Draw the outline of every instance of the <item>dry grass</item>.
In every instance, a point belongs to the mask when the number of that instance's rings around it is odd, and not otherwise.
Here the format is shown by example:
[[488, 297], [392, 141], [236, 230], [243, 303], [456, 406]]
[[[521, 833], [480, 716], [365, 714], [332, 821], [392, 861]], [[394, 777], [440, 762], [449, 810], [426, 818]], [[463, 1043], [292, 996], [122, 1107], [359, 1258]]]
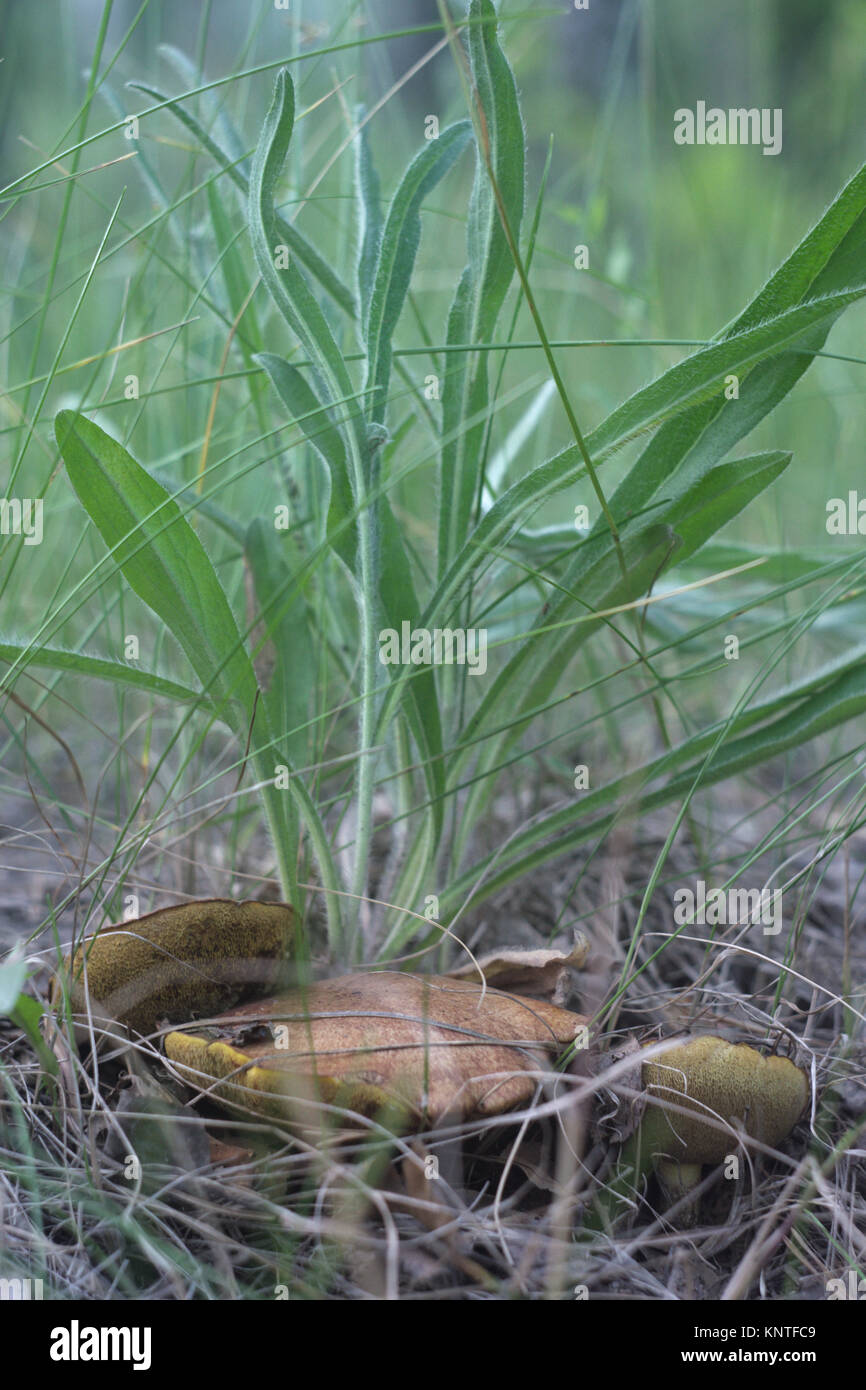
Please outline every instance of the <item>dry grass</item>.
[[[605, 1017], [597, 1066], [540, 1078], [535, 1104], [506, 1118], [399, 1137], [370, 1120], [345, 1129], [345, 1116], [322, 1105], [320, 1127], [300, 1139], [254, 1117], [228, 1118], [201, 1095], [194, 1102], [170, 1074], [155, 1038], [125, 1049], [117, 1039], [97, 1059], [67, 1053], [56, 1093], [40, 1081], [39, 1065], [23, 1038], [7, 1025], [1, 1037], [5, 1090], [0, 1106], [3, 1273], [45, 1279], [46, 1296], [60, 1298], [571, 1299], [825, 1298], [827, 1280], [863, 1266], [866, 1223], [866, 1073], [862, 1026], [866, 949], [859, 930], [859, 863], [865, 840], [856, 833], [803, 881], [797, 908], [776, 937], [742, 926], [696, 929], [670, 937], [673, 888], [699, 874], [692, 841], [677, 841], [643, 927], [627, 990]], [[752, 1153], [738, 1183], [706, 1168], [698, 1222], [684, 1227], [682, 1210], [663, 1211], [654, 1179], [633, 1193], [633, 1208], [611, 1231], [590, 1229], [585, 1220], [610, 1174], [629, 1112], [628, 1100], [611, 1118], [611, 1082], [627, 1078], [627, 1062], [612, 1060], [624, 1040], [668, 1035], [686, 1028], [717, 1032], [793, 1054], [814, 1078], [815, 1106], [777, 1154]], [[650, 819], [631, 831], [622, 826], [601, 852], [531, 879], [471, 925], [485, 946], [564, 941], [579, 923], [594, 943], [590, 969], [575, 980], [574, 1004], [591, 1011], [610, 998], [626, 957], [641, 897], [667, 827]], [[712, 831], [714, 865], [737, 859], [772, 818], [771, 804], [739, 820], [716, 798]], [[813, 856], [806, 831], [794, 858], [802, 867]], [[132, 1152], [141, 1158], [141, 1174], [129, 1176]]]

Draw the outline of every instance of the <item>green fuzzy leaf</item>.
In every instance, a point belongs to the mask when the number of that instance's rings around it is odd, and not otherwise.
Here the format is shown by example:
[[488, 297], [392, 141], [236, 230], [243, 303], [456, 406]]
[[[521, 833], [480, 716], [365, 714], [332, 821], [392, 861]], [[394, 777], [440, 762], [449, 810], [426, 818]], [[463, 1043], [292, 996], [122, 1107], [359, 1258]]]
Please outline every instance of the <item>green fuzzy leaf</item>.
[[[410, 684], [410, 696], [406, 709], [412, 732], [422, 756], [422, 769], [432, 804], [435, 838], [440, 834], [444, 810], [443, 796], [445, 784], [442, 732], [434, 669], [417, 671]], [[387, 502], [383, 500], [380, 515], [382, 550], [380, 577], [380, 594], [386, 625], [400, 632], [404, 619], [414, 623], [419, 610], [409, 561], [400, 529]]]
[[248, 530], [245, 551], [252, 573], [262, 621], [270, 643], [273, 668], [270, 683], [263, 686], [273, 728], [281, 733], [280, 747], [286, 747], [290, 764], [301, 767], [307, 763], [311, 734], [308, 724], [312, 716], [312, 696], [315, 685], [317, 655], [310, 628], [306, 600], [294, 577], [300, 558], [291, 537], [277, 531], [274, 526], [259, 518], [252, 522]]
[[270, 353], [261, 353], [254, 359], [266, 370], [292, 421], [301, 428], [326, 465], [330, 494], [324, 531], [351, 575], [355, 572], [357, 538], [355, 523], [356, 508], [347, 461], [346, 447], [341, 432], [300, 371], [284, 359]]
[[[353, 296], [328, 263], [304, 236], [289, 221], [276, 214], [276, 228], [279, 242], [287, 245], [292, 255], [298, 259], [340, 308], [352, 319], [356, 318], [357, 308]], [[196, 119], [185, 110], [181, 103], [183, 98], [171, 99], [157, 89], [145, 83], [135, 82], [128, 85], [165, 104], [168, 110], [193, 134], [203, 150], [214, 160], [246, 198], [249, 192], [249, 181], [246, 171], [246, 159], [238, 160], [238, 156], [220, 147]]]
[[791, 462], [793, 455], [779, 450], [733, 460], [711, 469], [699, 480], [683, 490], [683, 494], [658, 512], [658, 518], [673, 526], [683, 544], [671, 563], [678, 565], [686, 560], [780, 476]]
[[237, 233], [233, 229], [220, 191], [214, 183], [210, 183], [207, 188], [208, 203], [220, 267], [229, 303], [231, 322], [237, 322], [243, 308], [243, 318], [239, 321], [238, 341], [248, 366], [253, 361], [252, 352], [262, 342], [254, 303], [251, 299], [247, 302], [251, 286], [250, 273], [240, 252]]
[[357, 198], [358, 202], [358, 254], [357, 277], [360, 306], [361, 331], [365, 340], [368, 330], [369, 310], [382, 234], [382, 211], [379, 179], [370, 153], [368, 129], [364, 121], [364, 107], [358, 107], [356, 114], [357, 134], [355, 138]]
[[256, 679], [230, 607], [205, 549], [171, 496], [118, 442], [91, 421], [71, 411], [61, 411], [55, 419], [55, 433], [72, 485], [132, 588], [162, 620], [177, 639], [220, 715], [238, 732], [247, 728], [254, 712]]
[[387, 405], [387, 394], [391, 365], [391, 341], [407, 295], [421, 234], [420, 208], [424, 199], [452, 166], [471, 138], [471, 125], [467, 120], [448, 127], [435, 141], [430, 141], [411, 163], [395, 193], [382, 231], [374, 275], [367, 322], [367, 376], [368, 410], [370, 419], [376, 423], [384, 421]]
[[[643, 508], [671, 474], [685, 466], [694, 480], [746, 436], [791, 390], [825, 342], [836, 315], [822, 317], [797, 344], [797, 351], [754, 365], [739, 385], [739, 399], [727, 400], [721, 393], [664, 424], [642, 453], [610, 500], [615, 517]], [[826, 212], [738, 317], [719, 336], [723, 343], [806, 301], [862, 286], [866, 280], [866, 164], [839, 193]]]
[[[483, 151], [489, 144], [489, 159], [514, 244], [518, 245], [524, 208], [525, 138], [514, 76], [498, 41], [496, 12], [490, 0], [470, 0], [468, 39], [473, 88], [470, 94], [478, 148], [467, 226], [467, 263], [449, 314], [447, 343], [489, 342], [514, 273], [514, 262]], [[461, 354], [456, 369], [450, 366], [443, 391], [443, 443], [439, 530], [439, 575], [443, 574], [468, 537], [483, 459], [482, 443], [487, 429], [488, 385], [488, 353]]]
[[285, 891], [297, 899], [293, 867], [296, 862], [298, 834], [296, 807], [305, 819], [325, 884], [331, 889], [328, 904], [330, 937], [336, 948], [343, 937], [339, 901], [334, 895], [339, 880], [321, 819], [300, 777], [291, 775], [289, 800], [271, 781], [275, 755], [268, 711], [260, 702], [254, 668], [219, 580], [201, 542], [167, 492], [123, 447], [91, 421], [71, 411], [61, 411], [55, 419], [55, 432], [72, 484], [130, 586], [148, 604], [180, 643], [217, 712], [234, 730], [242, 747], [248, 744], [263, 780], [262, 795], [278, 855]]
[[[80, 675], [88, 679], [99, 679], [130, 687], [172, 702], [197, 702], [207, 709], [210, 702], [202, 693], [152, 671], [115, 660], [44, 645], [0, 639], [0, 659], [9, 663], [15, 668], [25, 669], [31, 665]], [[5, 686], [9, 674], [0, 683]]]

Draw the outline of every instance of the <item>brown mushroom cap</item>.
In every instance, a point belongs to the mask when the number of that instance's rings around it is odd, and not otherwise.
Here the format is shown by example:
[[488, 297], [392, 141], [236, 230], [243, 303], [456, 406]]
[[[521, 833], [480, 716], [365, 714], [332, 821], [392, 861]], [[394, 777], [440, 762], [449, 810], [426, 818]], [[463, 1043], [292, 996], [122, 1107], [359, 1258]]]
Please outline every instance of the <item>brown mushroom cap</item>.
[[548, 1066], [549, 1056], [573, 1041], [586, 1019], [554, 1005], [481, 988], [476, 982], [382, 970], [338, 977], [234, 1009], [220, 1018], [219, 1030], [172, 1031], [165, 1039], [165, 1052], [188, 1082], [204, 1087], [217, 1080], [210, 1092], [215, 1099], [292, 1119], [303, 1099], [317, 1099], [371, 1115], [390, 1105], [412, 1118], [437, 1122], [445, 1118], [496, 1115], [532, 1099], [539, 1069]]
[[738, 1147], [736, 1129], [772, 1148], [784, 1140], [805, 1110], [811, 1094], [807, 1075], [789, 1059], [775, 1055], [766, 1057], [748, 1045], [731, 1043], [717, 1036], [705, 1035], [680, 1043], [642, 1065], [642, 1082], [648, 1096], [671, 1104], [671, 1108], [649, 1102], [642, 1123], [642, 1131], [653, 1153], [688, 1164], [717, 1163]]
[[[293, 933], [294, 913], [289, 905], [214, 899], [161, 909], [131, 921], [105, 927], [82, 944], [65, 966], [65, 979], [74, 1016], [86, 1014], [88, 998], [94, 1018], [114, 1021], [144, 1034], [154, 1031], [163, 1020], [178, 1021], [216, 1013], [252, 993], [278, 987]], [[59, 980], [53, 981], [52, 1002], [56, 1007], [63, 995]]]

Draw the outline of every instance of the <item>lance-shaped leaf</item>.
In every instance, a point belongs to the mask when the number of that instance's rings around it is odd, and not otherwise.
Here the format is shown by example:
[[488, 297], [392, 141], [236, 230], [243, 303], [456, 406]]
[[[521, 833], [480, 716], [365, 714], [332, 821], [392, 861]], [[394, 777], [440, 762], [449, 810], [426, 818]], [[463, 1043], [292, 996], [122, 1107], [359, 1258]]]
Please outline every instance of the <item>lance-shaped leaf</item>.
[[[247, 161], [236, 151], [234, 143], [229, 151], [216, 142], [196, 118], [183, 107], [183, 97], [170, 98], [158, 89], [145, 83], [135, 82], [128, 85], [162, 103], [195, 137], [200, 146], [219, 166], [246, 199], [249, 193], [249, 179], [246, 171]], [[326, 260], [297, 228], [280, 214], [276, 214], [276, 227], [280, 243], [285, 244], [334, 301], [352, 319], [356, 317], [357, 309], [353, 296]]]
[[672, 560], [677, 565], [686, 560], [778, 478], [790, 464], [793, 454], [780, 451], [772, 451], [730, 461], [712, 468], [698, 481], [684, 488], [681, 496], [658, 512], [660, 520], [666, 521], [674, 528], [682, 543]]
[[451, 167], [470, 140], [471, 126], [467, 120], [448, 127], [435, 141], [429, 142], [410, 164], [393, 197], [380, 239], [367, 322], [367, 377], [368, 407], [371, 420], [382, 423], [387, 407], [387, 390], [390, 377], [392, 337], [407, 294], [421, 236], [420, 208], [424, 199]]
[[256, 693], [255, 675], [226, 596], [200, 540], [184, 518], [176, 501], [122, 446], [95, 423], [71, 411], [61, 411], [54, 422], [57, 441], [75, 491], [111, 551], [117, 565], [133, 589], [163, 621], [178, 640], [212, 702], [237, 733], [247, 728], [253, 713]]
[[[501, 219], [504, 211], [514, 245], [518, 245], [524, 206], [524, 133], [514, 76], [498, 41], [495, 9], [490, 0], [470, 0], [468, 38], [472, 82], [469, 96], [477, 140], [476, 169], [467, 222], [467, 262], [448, 317], [447, 341], [451, 345], [490, 341], [506, 294], [514, 274], [514, 257]], [[488, 403], [488, 353], [448, 354], [448, 371], [443, 391], [442, 485], [440, 491], [439, 556], [440, 577], [466, 541], [478, 487], [478, 474], [484, 463], [482, 444], [487, 426], [485, 413]], [[500, 199], [494, 193], [490, 176], [495, 180]]]
[[[422, 769], [432, 804], [434, 836], [438, 837], [443, 822], [445, 774], [441, 721], [434, 669], [430, 668], [416, 673], [410, 685], [407, 713], [414, 737], [421, 754]], [[411, 567], [400, 530], [386, 498], [382, 500], [380, 519], [382, 550], [379, 581], [382, 606], [388, 626], [399, 633], [404, 620], [413, 621], [418, 609]]]
[[[355, 572], [357, 543], [356, 513], [343, 436], [299, 370], [273, 354], [262, 354], [256, 359], [264, 366], [294, 422], [303, 429], [325, 463], [331, 483], [326, 527], [329, 540], [352, 576]], [[413, 621], [418, 611], [412, 572], [402, 536], [386, 497], [379, 497], [378, 518], [381, 534], [379, 577], [379, 597], [386, 624], [399, 631], [403, 620]], [[434, 809], [436, 829], [441, 825], [441, 797], [444, 787], [441, 721], [433, 671], [418, 672], [410, 687], [407, 708], [412, 731], [421, 754], [424, 774]]]
[[[258, 688], [254, 669], [227, 599], [203, 545], [182, 514], [176, 501], [119, 443], [92, 422], [68, 410], [56, 416], [55, 427], [58, 444], [74, 488], [131, 587], [148, 604], [180, 643], [215, 711], [230, 725], [243, 747], [249, 740], [250, 752], [264, 778], [262, 796], [280, 864], [286, 894], [296, 892], [293, 870], [297, 849], [297, 807], [306, 822], [325, 883], [333, 889], [338, 883], [324, 827], [301, 779], [293, 774], [289, 780], [290, 800], [269, 780], [273, 763], [260, 761], [274, 744], [267, 709], [257, 699]], [[339, 899], [328, 897], [331, 938], [336, 945], [341, 935]]]
[[[692, 481], [738, 443], [791, 390], [823, 345], [837, 315], [831, 313], [800, 339], [795, 352], [755, 365], [740, 382], [737, 399], [728, 399], [722, 392], [663, 425], [627, 474], [611, 499], [613, 514], [619, 517], [642, 508], [672, 474], [685, 466]], [[824, 214], [754, 298], [720, 336], [720, 341], [730, 340], [804, 302], [863, 285], [866, 280], [866, 164], [840, 192]]]
[[[263, 628], [267, 638], [264, 648], [269, 679], [260, 681], [273, 726], [280, 734], [279, 747], [286, 747], [290, 764], [303, 767], [306, 763], [311, 731], [307, 726], [312, 714], [311, 706], [316, 674], [316, 658], [305, 597], [292, 572], [293, 538], [277, 531], [274, 526], [260, 518], [253, 521], [248, 529], [245, 549], [252, 576]], [[262, 637], [257, 626], [251, 634], [257, 646]], [[300, 563], [301, 555], [294, 553], [295, 564]]]
[[357, 277], [360, 305], [361, 331], [365, 341], [368, 329], [369, 307], [373, 289], [382, 233], [382, 211], [379, 179], [372, 159], [364, 108], [359, 106], [356, 113], [357, 134], [355, 138], [358, 233], [358, 254]]
[[[238, 340], [247, 365], [252, 365], [253, 350], [262, 342], [254, 303], [250, 296], [251, 274], [240, 252], [238, 235], [233, 228], [227, 212], [222, 192], [215, 183], [209, 183], [207, 189], [208, 203], [220, 267], [227, 294], [231, 321], [238, 324]], [[257, 387], [262, 384], [257, 377], [253, 384]]]
[[[791, 309], [771, 321], [690, 356], [631, 397], [586, 438], [587, 447], [597, 463], [602, 463], [633, 436], [649, 430], [691, 405], [722, 391], [727, 373], [771, 357], [796, 345], [817, 324], [833, 321], [840, 311], [866, 294], [866, 285]], [[520, 526], [525, 516], [551, 497], [586, 475], [582, 456], [576, 445], [571, 445], [518, 479], [487, 511], [438, 586], [418, 624], [429, 627], [446, 622], [465, 583], [487, 553], [495, 552]], [[401, 695], [399, 677], [382, 710], [383, 726]], [[570, 571], [562, 582], [575, 589], [576, 572]]]
[[261, 353], [254, 359], [266, 370], [292, 421], [301, 428], [324, 462], [329, 483], [329, 495], [324, 532], [350, 573], [354, 575], [357, 543], [355, 520], [356, 509], [343, 434], [330, 413], [320, 401], [302, 373], [288, 361], [272, 353]]
[[[539, 625], [550, 625], [552, 631], [531, 633], [498, 676], [466, 730], [466, 755], [455, 758], [451, 774], [456, 777], [472, 749], [475, 733], [503, 722], [501, 733], [485, 739], [476, 771], [491, 771], [501, 764], [531, 717], [548, 700], [577, 648], [594, 630], [588, 623], [574, 630], [567, 625], [575, 612], [574, 594], [581, 602], [604, 608], [641, 596], [640, 584], [649, 585], [666, 569], [692, 554], [780, 475], [790, 462], [791, 454], [776, 452], [733, 461], [710, 470], [707, 476], [652, 512], [649, 524], [644, 518], [622, 528], [621, 541], [625, 554], [631, 554], [645, 535], [650, 553], [656, 554], [655, 567], [634, 568], [628, 585], [617, 584], [619, 559], [608, 531], [592, 537], [580, 549], [579, 582], [568, 571], [561, 584], [566, 593], [537, 617]], [[484, 800], [492, 793], [492, 779], [485, 785], [479, 778], [471, 794], [468, 813], [478, 817]], [[662, 551], [651, 540], [667, 528], [678, 541]], [[603, 576], [607, 576], [607, 594], [603, 592]]]
[[[264, 122], [253, 160], [249, 187], [249, 221], [251, 238], [258, 269], [275, 305], [304, 348], [310, 360], [317, 392], [326, 407], [337, 401], [348, 401], [354, 392], [351, 379], [325, 315], [291, 254], [286, 258], [281, 248], [281, 231], [274, 206], [277, 184], [288, 150], [294, 123], [294, 89], [288, 72], [284, 69], [277, 74], [272, 102]], [[355, 412], [354, 427], [347, 428], [347, 436], [354, 435], [353, 458], [354, 492], [360, 497], [363, 465], [367, 447], [366, 433], [359, 412]]]
[[[13, 641], [0, 639], [0, 659], [13, 667], [13, 672], [31, 665], [80, 675], [90, 680], [96, 679], [105, 680], [136, 689], [172, 702], [198, 702], [205, 708], [209, 707], [209, 699], [201, 692], [139, 665], [133, 666], [121, 661], [35, 642]], [[10, 673], [4, 672], [0, 682], [0, 688], [5, 687]]]

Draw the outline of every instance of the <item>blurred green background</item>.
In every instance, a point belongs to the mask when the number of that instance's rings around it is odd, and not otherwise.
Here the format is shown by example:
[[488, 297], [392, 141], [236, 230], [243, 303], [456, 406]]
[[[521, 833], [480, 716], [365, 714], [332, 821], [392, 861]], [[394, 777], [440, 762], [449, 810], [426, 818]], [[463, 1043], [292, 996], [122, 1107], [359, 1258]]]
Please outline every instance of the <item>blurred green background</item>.
[[[534, 201], [550, 133], [554, 154], [533, 278], [551, 336], [707, 339], [732, 317], [862, 159], [866, 116], [866, 7], [858, 0], [736, 0], [721, 7], [682, 0], [623, 0], [579, 11], [504, 4], [505, 41], [519, 80], [529, 140], [528, 195]], [[447, 48], [428, 60], [435, 32], [352, 46], [380, 34], [438, 22], [436, 4], [410, 0], [352, 5], [293, 0], [289, 10], [222, 0], [182, 5], [115, 0], [100, 65], [113, 64], [105, 85], [128, 115], [144, 108], [146, 100], [124, 86], [129, 79], [150, 82], [173, 94], [184, 86], [160, 53], [161, 43], [179, 47], [210, 81], [338, 43], [348, 48], [294, 64], [301, 109], [343, 85], [300, 125], [291, 160], [300, 194], [347, 134], [347, 110], [361, 100], [371, 107], [396, 83], [403, 84], [370, 123], [373, 146], [386, 192], [419, 144], [425, 113], [437, 113], [442, 124], [463, 114], [463, 98]], [[24, 383], [49, 366], [114, 201], [125, 187], [120, 217], [130, 238], [101, 265], [63, 351], [63, 363], [103, 351], [116, 340], [122, 315], [130, 338], [184, 319], [209, 267], [204, 243], [205, 191], [186, 196], [213, 171], [207, 160], [194, 157], [168, 112], [142, 121], [142, 145], [169, 199], [184, 198], [172, 235], [158, 218], [158, 202], [131, 160], [79, 179], [71, 197], [58, 263], [52, 268], [54, 241], [69, 186], [62, 182], [3, 206], [4, 322], [1, 364], [6, 385]], [[102, 14], [99, 0], [7, 0], [0, 8], [0, 136], [4, 185], [72, 143]], [[827, 360], [817, 365], [755, 443], [795, 448], [796, 459], [784, 482], [742, 523], [783, 543], [819, 541], [827, 492], [854, 484], [864, 420], [857, 394], [860, 365]], [[210, 403], [210, 387], [184, 384], [213, 373], [224, 343], [205, 312], [167, 354], [168, 338], [156, 339], [136, 353], [135, 367], [148, 389], [186, 386], [137, 416], [131, 443], [151, 460], [195, 453]], [[559, 356], [586, 426], [678, 353], [674, 348], [564, 349]], [[782, 107], [784, 150], [772, 159], [755, 147], [684, 148], [673, 145], [673, 111], [700, 99], [719, 106]], [[450, 293], [463, 262], [463, 229], [449, 211], [463, 202], [440, 191], [428, 201], [415, 304], [433, 341], [440, 339]], [[353, 241], [349, 151], [336, 159], [298, 223], [347, 272]], [[252, 146], [272, 83], [268, 72], [234, 79], [215, 89]], [[73, 398], [115, 398], [120, 366], [116, 362], [59, 379]], [[864, 309], [851, 310], [831, 338], [832, 351], [858, 356]], [[130, 153], [120, 131], [81, 150], [80, 169]], [[542, 372], [539, 353], [511, 354], [506, 385]], [[117, 111], [99, 94], [87, 124], [88, 136], [116, 120]], [[544, 416], [545, 448], [566, 437], [556, 404]], [[573, 246], [590, 246], [590, 274], [572, 269]], [[45, 430], [59, 401], [55, 387], [36, 427]], [[240, 231], [241, 206], [226, 187], [227, 208]], [[46, 469], [35, 440], [27, 451], [38, 476]], [[50, 276], [53, 296], [44, 314], [40, 300]], [[452, 178], [468, 187], [468, 160]], [[534, 336], [523, 319], [517, 337]], [[414, 341], [408, 315], [403, 342]], [[6, 407], [5, 430], [17, 423]], [[57, 179], [49, 169], [33, 182]]]
[[[161, 46], [173, 45], [214, 90], [187, 103], [207, 125], [214, 96], [252, 149], [279, 62], [291, 61], [302, 114], [291, 149], [284, 209], [306, 234], [350, 281], [356, 241], [349, 131], [358, 102], [375, 109], [369, 134], [386, 195], [423, 139], [425, 116], [437, 114], [441, 125], [465, 115], [465, 99], [432, 2], [399, 0], [361, 5], [294, 0], [290, 5], [114, 0], [102, 43], [98, 88], [72, 182], [81, 106], [104, 12], [99, 0], [7, 0], [0, 8], [0, 143], [4, 186], [45, 164], [2, 205], [2, 455], [20, 461], [16, 494], [47, 497], [51, 565], [15, 571], [16, 546], [6, 546], [1, 563], [4, 626], [28, 632], [103, 552], [85, 532], [83, 516], [58, 465], [51, 424], [58, 407], [85, 405], [144, 462], [178, 482], [196, 475], [232, 316], [213, 243], [206, 193], [215, 168], [165, 109], [141, 118], [136, 156], [122, 128], [99, 133], [153, 104], [125, 84], [141, 80], [174, 95], [192, 86]], [[653, 340], [706, 341], [737, 313], [864, 158], [866, 9], [860, 0], [738, 0], [719, 7], [685, 0], [593, 1], [588, 11], [513, 3], [501, 6], [504, 40], [520, 86], [528, 139], [528, 227], [551, 135], [553, 156], [531, 277], [551, 339], [641, 339], [637, 346], [562, 347], [557, 356], [581, 425], [587, 431], [630, 392], [689, 350]], [[737, 540], [782, 546], [824, 544], [826, 499], [858, 484], [866, 416], [860, 390], [864, 307], [856, 306], [832, 332], [826, 355], [743, 449], [790, 448], [796, 457], [783, 479], [733, 524]], [[267, 478], [288, 482], [304, 455], [271, 436], [266, 446], [236, 340], [214, 414], [207, 481], [221, 507], [245, 523], [258, 513]], [[465, 158], [428, 200], [412, 300], [397, 337], [404, 348], [443, 341], [447, 307], [465, 259], [464, 213], [472, 166]], [[759, 147], [675, 146], [673, 112], [700, 99], [711, 105], [783, 108], [783, 152], [766, 158]], [[412, 431], [399, 461], [413, 470], [399, 492], [401, 519], [421, 548], [435, 537], [434, 469], [429, 438]], [[541, 353], [535, 349], [508, 354], [493, 443], [500, 444], [547, 377]], [[511, 479], [570, 439], [559, 401], [550, 396], [533, 431], [509, 463]], [[215, 186], [253, 281], [243, 202], [223, 176]], [[393, 381], [395, 419], [431, 369], [430, 358], [403, 358], [409, 380]], [[577, 501], [596, 507], [588, 487], [565, 494], [535, 520], [566, 523]], [[223, 536], [208, 537], [239, 605], [237, 553]], [[80, 306], [75, 308], [116, 201], [119, 214]], [[265, 346], [282, 353], [290, 346], [281, 323], [265, 319]], [[91, 620], [73, 614], [54, 637], [77, 643]], [[603, 469], [607, 492], [635, 454], [628, 449]], [[524, 308], [515, 338], [531, 342], [537, 336]], [[574, 247], [589, 246], [589, 271], [573, 268]], [[140, 380], [140, 400], [124, 397], [128, 372]], [[56, 358], [60, 370], [43, 398], [43, 382]], [[345, 351], [356, 347], [340, 325]]]

